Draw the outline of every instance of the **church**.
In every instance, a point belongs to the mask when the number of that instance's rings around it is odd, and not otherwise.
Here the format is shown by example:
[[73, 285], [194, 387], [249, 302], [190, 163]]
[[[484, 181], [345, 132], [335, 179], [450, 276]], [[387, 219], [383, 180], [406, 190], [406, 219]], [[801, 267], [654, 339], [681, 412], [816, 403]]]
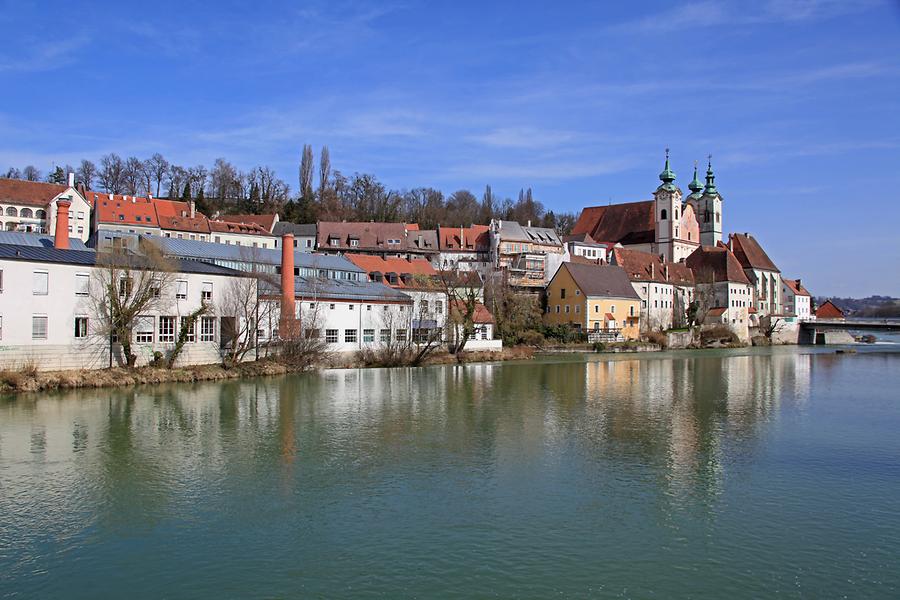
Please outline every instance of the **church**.
[[722, 198], [715, 185], [715, 177], [710, 160], [706, 174], [705, 185], [699, 182], [696, 164], [693, 179], [688, 186], [691, 193], [684, 200], [681, 190], [674, 183], [676, 176], [669, 164], [669, 153], [667, 148], [664, 170], [659, 175], [661, 183], [653, 194], [654, 200], [590, 207], [584, 208], [572, 231], [572, 235], [587, 234], [596, 242], [617, 243], [629, 249], [655, 254], [670, 262], [682, 262], [700, 246], [717, 246], [722, 240]]

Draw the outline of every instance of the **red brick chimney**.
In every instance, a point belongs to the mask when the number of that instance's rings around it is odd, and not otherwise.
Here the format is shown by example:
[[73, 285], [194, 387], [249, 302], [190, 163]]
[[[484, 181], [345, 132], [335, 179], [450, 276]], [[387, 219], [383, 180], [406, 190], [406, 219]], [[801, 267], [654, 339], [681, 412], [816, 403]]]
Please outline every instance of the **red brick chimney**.
[[291, 339], [296, 331], [295, 306], [294, 267], [294, 239], [292, 234], [288, 233], [282, 236], [281, 279], [281, 296], [279, 334], [282, 339]]
[[55, 232], [54, 247], [58, 249], [69, 249], [69, 209], [71, 205], [71, 200], [64, 198], [57, 199], [57, 210]]

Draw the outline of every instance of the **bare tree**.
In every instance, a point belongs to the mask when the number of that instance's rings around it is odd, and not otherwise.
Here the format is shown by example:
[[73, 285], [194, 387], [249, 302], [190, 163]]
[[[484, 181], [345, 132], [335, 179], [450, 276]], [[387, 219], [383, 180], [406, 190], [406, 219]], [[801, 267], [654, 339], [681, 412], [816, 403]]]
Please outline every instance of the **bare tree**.
[[174, 273], [174, 266], [154, 244], [147, 242], [142, 245], [142, 254], [138, 255], [113, 250], [98, 252], [96, 265], [90, 284], [95, 326], [93, 334], [102, 336], [121, 345], [122, 351], [119, 361], [122, 366], [134, 367], [138, 356], [133, 351], [134, 334], [140, 319], [145, 318], [145, 313], [165, 308], [170, 296], [167, 291], [171, 284]]
[[82, 159], [76, 173], [79, 182], [83, 184], [88, 191], [92, 188], [94, 178], [97, 176], [97, 167], [91, 160]]
[[329, 186], [331, 175], [331, 167], [329, 150], [327, 146], [323, 146], [320, 155], [319, 182], [319, 188], [318, 190], [320, 202], [321, 202], [325, 191]]
[[299, 175], [300, 196], [305, 200], [310, 201], [313, 197], [313, 183], [314, 161], [312, 149], [310, 145], [304, 145], [301, 159]]
[[111, 153], [102, 157], [100, 163], [100, 170], [98, 175], [101, 185], [106, 192], [114, 194], [122, 194], [125, 184], [124, 177], [125, 163], [116, 153]]
[[130, 195], [137, 195], [141, 188], [142, 182], [144, 181], [143, 162], [134, 156], [128, 158], [125, 162], [122, 175], [123, 181], [124, 192]]
[[169, 191], [167, 195], [169, 199], [178, 199], [185, 184], [189, 182], [188, 172], [182, 167], [178, 165], [170, 164], [168, 170]]
[[448, 348], [450, 353], [456, 355], [458, 360], [461, 360], [461, 354], [468, 340], [475, 335], [475, 315], [479, 301], [478, 288], [474, 286], [471, 278], [465, 280], [463, 275], [455, 271], [441, 271], [440, 277], [444, 291], [448, 300], [449, 317], [448, 322]]
[[151, 157], [144, 162], [144, 168], [155, 184], [155, 196], [159, 197], [161, 192], [162, 184], [166, 177], [170, 166], [168, 161], [159, 153], [154, 153]]
[[246, 276], [232, 278], [217, 306], [220, 316], [230, 324], [228, 328], [222, 327], [222, 355], [223, 365], [227, 368], [235, 366], [244, 361], [247, 355], [258, 347], [260, 337], [259, 332], [262, 325], [272, 321], [276, 302], [262, 297], [260, 287], [275, 289], [276, 283], [254, 267]]
[[12, 179], [21, 179], [22, 177], [21, 173], [18, 168], [10, 167], [5, 174], [3, 178]]
[[41, 171], [32, 165], [28, 165], [23, 169], [22, 174], [23, 178], [28, 181], [42, 181], [42, 176]]

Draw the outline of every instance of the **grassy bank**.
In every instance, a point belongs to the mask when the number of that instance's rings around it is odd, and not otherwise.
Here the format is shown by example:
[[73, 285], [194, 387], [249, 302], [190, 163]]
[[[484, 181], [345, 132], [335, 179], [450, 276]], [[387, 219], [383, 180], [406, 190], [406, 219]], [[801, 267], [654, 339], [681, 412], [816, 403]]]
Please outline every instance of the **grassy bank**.
[[[235, 367], [226, 369], [220, 365], [202, 365], [172, 369], [143, 367], [133, 369], [119, 368], [92, 370], [38, 371], [33, 368], [0, 371], [0, 393], [46, 391], [50, 390], [84, 388], [125, 387], [145, 384], [182, 383], [236, 379], [280, 375], [324, 368], [360, 368], [364, 366], [352, 355], [348, 357], [334, 356], [327, 357], [312, 367], [287, 364], [271, 359], [245, 363]], [[426, 359], [425, 365], [466, 363], [529, 359], [535, 354], [531, 347], [512, 347], [499, 352], [468, 352], [463, 354], [460, 360], [446, 352], [433, 354]]]

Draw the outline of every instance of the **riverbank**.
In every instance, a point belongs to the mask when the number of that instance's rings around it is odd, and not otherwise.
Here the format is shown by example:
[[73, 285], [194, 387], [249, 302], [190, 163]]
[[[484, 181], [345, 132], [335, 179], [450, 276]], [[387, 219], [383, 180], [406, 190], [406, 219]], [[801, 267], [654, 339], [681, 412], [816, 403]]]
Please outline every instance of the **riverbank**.
[[[282, 375], [328, 368], [367, 368], [354, 356], [331, 355], [312, 365], [294, 365], [270, 359], [244, 363], [231, 368], [224, 368], [221, 364], [200, 365], [171, 369], [146, 366], [132, 369], [114, 367], [110, 369], [91, 370], [37, 371], [33, 369], [0, 371], [0, 393], [31, 392], [84, 388], [127, 387], [148, 384], [185, 383], [228, 380]], [[465, 352], [460, 359], [446, 352], [436, 353], [428, 357], [421, 366], [445, 364], [524, 360], [532, 358], [536, 352], [532, 347], [516, 346], [497, 352]]]

